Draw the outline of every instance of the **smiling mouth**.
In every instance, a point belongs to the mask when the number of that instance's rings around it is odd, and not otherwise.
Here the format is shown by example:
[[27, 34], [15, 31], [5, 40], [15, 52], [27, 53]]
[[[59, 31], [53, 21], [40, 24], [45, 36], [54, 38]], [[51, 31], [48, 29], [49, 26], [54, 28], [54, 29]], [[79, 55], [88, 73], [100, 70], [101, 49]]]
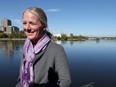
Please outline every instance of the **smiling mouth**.
[[33, 33], [37, 30], [28, 29], [24, 29], [24, 32], [31, 33]]

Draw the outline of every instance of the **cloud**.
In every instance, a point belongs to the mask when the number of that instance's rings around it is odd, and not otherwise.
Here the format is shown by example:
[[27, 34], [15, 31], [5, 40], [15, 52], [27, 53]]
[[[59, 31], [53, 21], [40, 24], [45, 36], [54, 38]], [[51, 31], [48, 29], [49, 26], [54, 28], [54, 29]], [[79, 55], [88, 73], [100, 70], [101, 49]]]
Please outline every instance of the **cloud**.
[[48, 9], [47, 12], [58, 12], [62, 10], [59, 9]]

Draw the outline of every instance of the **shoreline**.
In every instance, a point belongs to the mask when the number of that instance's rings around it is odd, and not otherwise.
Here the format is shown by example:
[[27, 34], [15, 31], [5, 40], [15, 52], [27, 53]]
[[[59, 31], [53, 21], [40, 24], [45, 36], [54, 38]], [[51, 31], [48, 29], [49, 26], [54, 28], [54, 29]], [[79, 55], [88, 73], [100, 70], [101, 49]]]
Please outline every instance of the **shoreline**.
[[26, 40], [26, 38], [0, 38], [0, 40]]

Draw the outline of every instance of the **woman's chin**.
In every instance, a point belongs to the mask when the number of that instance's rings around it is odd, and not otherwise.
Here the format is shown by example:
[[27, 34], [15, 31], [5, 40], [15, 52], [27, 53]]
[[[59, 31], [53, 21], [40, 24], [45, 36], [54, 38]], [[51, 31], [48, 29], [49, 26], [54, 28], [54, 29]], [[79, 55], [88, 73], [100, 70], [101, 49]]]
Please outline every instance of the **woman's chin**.
[[35, 38], [31, 36], [27, 36], [27, 37], [29, 40], [33, 40]]

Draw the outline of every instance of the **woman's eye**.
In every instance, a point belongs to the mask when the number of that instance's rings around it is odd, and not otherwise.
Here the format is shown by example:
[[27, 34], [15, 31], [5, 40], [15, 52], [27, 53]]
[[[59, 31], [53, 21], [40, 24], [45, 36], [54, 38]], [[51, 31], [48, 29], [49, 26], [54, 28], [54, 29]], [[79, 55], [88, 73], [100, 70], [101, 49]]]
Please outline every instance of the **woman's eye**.
[[30, 22], [31, 25], [36, 25], [36, 23]]
[[27, 22], [23, 22], [23, 25], [27, 24], [25, 23]]

